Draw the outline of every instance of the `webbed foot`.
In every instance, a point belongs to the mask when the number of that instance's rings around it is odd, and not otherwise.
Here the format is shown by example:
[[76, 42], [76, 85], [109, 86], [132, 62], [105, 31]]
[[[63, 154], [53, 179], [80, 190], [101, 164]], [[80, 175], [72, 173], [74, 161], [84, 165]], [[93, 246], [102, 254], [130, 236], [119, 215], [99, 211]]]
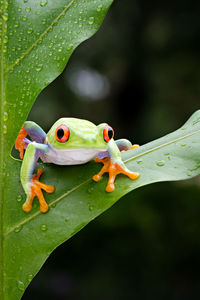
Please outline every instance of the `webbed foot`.
[[137, 144], [132, 145], [129, 149], [129, 150], [138, 148], [140, 146]]
[[134, 180], [138, 178], [139, 177], [139, 173], [129, 171], [126, 167], [117, 163], [113, 163], [109, 157], [106, 157], [102, 159], [98, 158], [95, 159], [96, 162], [102, 162], [104, 165], [98, 174], [97, 174], [93, 176], [93, 180], [97, 182], [100, 181], [101, 178], [104, 173], [107, 172], [109, 173], [109, 178], [106, 189], [107, 192], [111, 192], [114, 191], [115, 188], [114, 183], [116, 176], [121, 173], [128, 176], [130, 179]]
[[46, 213], [48, 211], [49, 207], [44, 198], [42, 191], [42, 189], [46, 191], [48, 193], [53, 193], [54, 191], [54, 187], [51, 185], [47, 185], [40, 182], [39, 179], [41, 175], [44, 171], [43, 169], [38, 169], [37, 174], [34, 174], [32, 178], [31, 185], [31, 193], [29, 197], [28, 197], [26, 201], [23, 205], [23, 209], [26, 213], [27, 212], [31, 211], [33, 199], [37, 196], [39, 200], [40, 204], [40, 210], [42, 213]]
[[27, 135], [28, 134], [24, 128], [24, 126], [23, 126], [20, 131], [17, 138], [15, 143], [15, 147], [20, 153], [20, 158], [23, 159], [24, 154], [24, 150], [25, 144], [24, 139]]

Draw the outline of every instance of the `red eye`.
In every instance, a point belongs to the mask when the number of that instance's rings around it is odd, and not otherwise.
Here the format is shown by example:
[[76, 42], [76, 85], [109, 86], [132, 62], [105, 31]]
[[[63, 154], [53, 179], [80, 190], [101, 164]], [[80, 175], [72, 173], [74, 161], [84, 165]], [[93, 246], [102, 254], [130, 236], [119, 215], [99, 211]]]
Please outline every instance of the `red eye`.
[[70, 132], [67, 126], [65, 125], [61, 125], [56, 129], [55, 134], [57, 141], [61, 142], [62, 143], [66, 142], [69, 138], [70, 134]]
[[103, 130], [103, 133], [104, 139], [107, 143], [108, 142], [114, 137], [114, 130], [108, 125], [106, 125]]

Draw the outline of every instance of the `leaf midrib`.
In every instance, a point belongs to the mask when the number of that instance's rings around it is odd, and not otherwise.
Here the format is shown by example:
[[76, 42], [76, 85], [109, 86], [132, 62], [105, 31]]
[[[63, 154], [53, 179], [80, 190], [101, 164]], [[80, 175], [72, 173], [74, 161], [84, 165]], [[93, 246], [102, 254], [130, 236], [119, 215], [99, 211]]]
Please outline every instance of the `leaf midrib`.
[[2, 17], [1, 15], [2, 21], [2, 30], [1, 39], [0, 58], [1, 62], [0, 63], [0, 96], [1, 94], [0, 103], [0, 299], [3, 300], [4, 298], [3, 285], [4, 287], [4, 269], [3, 271], [4, 263], [3, 240], [3, 223], [4, 225], [3, 216], [4, 193], [3, 191], [4, 183], [5, 179], [3, 175], [3, 171], [5, 167], [4, 162], [5, 155], [4, 130], [4, 117], [3, 119], [4, 114], [6, 101], [5, 96], [5, 74], [4, 70], [5, 58], [5, 52], [4, 52], [6, 45], [5, 47], [4, 41], [7, 31], [6, 21], [7, 21], [6, 17], [7, 10], [6, 1], [4, 0], [2, 4]]
[[[192, 136], [196, 134], [200, 133], [200, 129], [195, 131], [181, 137], [174, 139], [173, 140], [155, 147], [146, 151], [142, 153], [125, 160], [124, 161], [125, 164], [133, 160], [135, 160], [139, 158], [140, 157], [144, 156], [149, 153], [153, 152], [157, 150], [165, 147], [171, 144], [175, 143], [184, 139]], [[50, 207], [53, 206], [64, 198], [68, 196], [81, 187], [88, 183], [92, 180], [92, 177], [86, 180], [65, 193], [54, 200], [49, 204]], [[11, 233], [15, 231], [15, 229], [19, 227], [24, 225], [35, 218], [42, 213], [38, 210], [37, 212], [32, 215], [21, 222], [20, 222], [12, 227], [4, 234], [4, 238], [8, 236]]]
[[23, 53], [20, 58], [17, 58], [15, 62], [6, 69], [5, 74], [9, 73], [12, 70], [21, 63], [24, 59], [26, 57], [32, 52], [47, 35], [56, 24], [58, 24], [59, 20], [63, 17], [62, 16], [66, 14], [66, 13], [72, 6], [75, 1], [76, 0], [72, 0], [61, 12], [51, 23], [40, 35], [36, 41], [28, 48], [26, 52]]

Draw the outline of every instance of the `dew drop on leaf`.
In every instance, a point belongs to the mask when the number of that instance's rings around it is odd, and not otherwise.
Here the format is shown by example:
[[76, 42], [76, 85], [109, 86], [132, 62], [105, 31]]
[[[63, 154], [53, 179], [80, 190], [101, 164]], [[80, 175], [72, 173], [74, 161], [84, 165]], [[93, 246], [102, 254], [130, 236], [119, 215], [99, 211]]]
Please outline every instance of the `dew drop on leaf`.
[[14, 231], [17, 233], [21, 231], [23, 227], [24, 226], [20, 225], [16, 227]]
[[3, 134], [7, 134], [7, 126], [5, 124], [3, 127]]
[[89, 211], [93, 211], [94, 210], [94, 206], [90, 205], [89, 207]]
[[70, 51], [73, 47], [73, 45], [71, 44], [67, 46], [67, 50]]
[[40, 6], [43, 7], [47, 5], [48, 1], [46, 0], [44, 0], [40, 2]]
[[35, 69], [36, 69], [37, 72], [40, 72], [42, 70], [43, 66], [42, 64], [38, 64]]
[[28, 34], [31, 34], [33, 31], [32, 27], [31, 29], [30, 27], [27, 31]]
[[94, 22], [94, 17], [90, 17], [88, 22], [91, 26]]
[[97, 8], [97, 12], [100, 12], [102, 9], [102, 5], [99, 5]]
[[24, 291], [25, 290], [25, 286], [23, 282], [19, 280], [17, 282], [17, 286], [20, 291]]
[[160, 167], [165, 165], [165, 161], [161, 160], [162, 161], [159, 161], [155, 164]]
[[25, 11], [26, 9], [26, 12], [30, 12], [31, 10], [31, 8], [30, 7], [26, 7]]
[[47, 229], [47, 225], [43, 224], [40, 226], [40, 228], [42, 231], [46, 231]]
[[139, 164], [143, 162], [142, 160], [138, 160], [136, 161], [138, 165]]
[[8, 15], [9, 14], [5, 13], [2, 15], [3, 20], [6, 21], [8, 20]]
[[22, 201], [22, 196], [20, 195], [17, 196], [17, 201], [20, 202]]
[[29, 274], [28, 277], [28, 282], [31, 282], [34, 276], [31, 274]]
[[4, 112], [3, 119], [5, 123], [8, 119], [8, 113], [6, 112]]

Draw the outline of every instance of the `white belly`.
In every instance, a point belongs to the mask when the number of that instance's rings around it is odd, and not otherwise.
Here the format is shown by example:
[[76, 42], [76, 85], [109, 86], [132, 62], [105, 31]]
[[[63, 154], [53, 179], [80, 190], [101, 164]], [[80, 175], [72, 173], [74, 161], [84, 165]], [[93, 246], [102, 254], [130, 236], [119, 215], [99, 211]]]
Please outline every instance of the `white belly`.
[[47, 154], [43, 154], [41, 158], [44, 162], [57, 164], [58, 165], [73, 165], [82, 164], [87, 162], [93, 159], [97, 156], [99, 152], [105, 151], [106, 150], [92, 148], [88, 148], [70, 149], [58, 149], [50, 148], [50, 149]]

